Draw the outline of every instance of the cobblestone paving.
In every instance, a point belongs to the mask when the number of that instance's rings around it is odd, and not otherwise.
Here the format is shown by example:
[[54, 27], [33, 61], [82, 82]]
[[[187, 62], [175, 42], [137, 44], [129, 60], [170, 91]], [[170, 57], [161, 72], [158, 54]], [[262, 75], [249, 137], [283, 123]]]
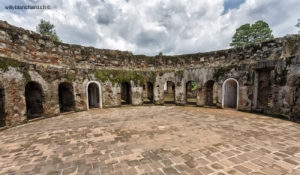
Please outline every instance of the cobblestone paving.
[[296, 175], [300, 174], [300, 124], [264, 116], [229, 110], [199, 108], [193, 107], [159, 106], [148, 106], [144, 107], [128, 107], [105, 109], [95, 109], [88, 111], [63, 115], [29, 123], [24, 125], [9, 129], [0, 132], [0, 174], [73, 174], [132, 175], [136, 174], [151, 175], [177, 174], [192, 175], [210, 174], [217, 175], [227, 174], [231, 175], [248, 174], [260, 175], [265, 174], [270, 175], [291, 174]]

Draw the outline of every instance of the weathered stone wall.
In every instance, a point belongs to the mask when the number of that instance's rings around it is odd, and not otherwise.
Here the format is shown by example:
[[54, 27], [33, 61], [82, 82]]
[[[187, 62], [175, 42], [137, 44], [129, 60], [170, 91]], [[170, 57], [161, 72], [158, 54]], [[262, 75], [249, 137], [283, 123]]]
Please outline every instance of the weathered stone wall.
[[[166, 56], [161, 54], [151, 57], [140, 55], [133, 55], [132, 53], [112, 50], [106, 50], [54, 42], [47, 37], [41, 36], [33, 32], [12, 26], [0, 20], [0, 86], [4, 91], [4, 106], [6, 115], [5, 119], [7, 127], [28, 121], [25, 88], [29, 82], [36, 82], [41, 86], [43, 93], [42, 101], [44, 117], [60, 114], [59, 87], [60, 83], [67, 83], [72, 85], [75, 105], [73, 111], [86, 110], [93, 107], [114, 107], [121, 106], [122, 88], [120, 83], [127, 82], [130, 86], [130, 105], [143, 105], [143, 85], [148, 83], [153, 84], [153, 104], [163, 105], [166, 99], [164, 91], [166, 81], [173, 82], [175, 91], [174, 104], [181, 105], [186, 105], [187, 101], [186, 89], [187, 82], [194, 81], [197, 85], [197, 92], [196, 102], [197, 106], [214, 106], [223, 107], [228, 105], [228, 97], [225, 92], [236, 93], [236, 98], [230, 99], [232, 104], [237, 104], [233, 108], [240, 110], [262, 112], [262, 113], [283, 115], [290, 119], [300, 119], [300, 35], [292, 35], [257, 44], [244, 47], [205, 53], [199, 53], [186, 55]], [[92, 83], [94, 89], [92, 94], [90, 87]], [[90, 101], [92, 96], [94, 100]]]

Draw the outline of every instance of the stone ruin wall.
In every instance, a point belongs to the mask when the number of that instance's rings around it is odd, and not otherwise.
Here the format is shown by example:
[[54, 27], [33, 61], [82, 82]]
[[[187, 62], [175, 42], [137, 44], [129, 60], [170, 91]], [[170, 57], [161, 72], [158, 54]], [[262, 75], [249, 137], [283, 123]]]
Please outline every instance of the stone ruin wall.
[[[300, 35], [291, 35], [258, 44], [243, 47], [204, 53], [199, 53], [184, 55], [167, 56], [160, 54], [156, 56], [133, 55], [132, 53], [113, 50], [98, 49], [90, 47], [54, 42], [48, 38], [27, 30], [13, 26], [1, 20], [0, 25], [0, 94], [4, 109], [1, 115], [5, 116], [5, 126], [13, 126], [28, 121], [27, 113], [25, 89], [29, 82], [35, 82], [40, 85], [43, 111], [42, 116], [46, 117], [61, 114], [58, 86], [65, 82], [71, 85], [74, 101], [74, 107], [72, 111], [80, 111], [89, 109], [89, 93], [88, 86], [92, 83], [96, 84], [101, 88], [98, 95], [100, 99], [98, 107], [117, 107], [122, 105], [122, 82], [128, 82], [130, 90], [128, 91], [131, 105], [143, 105], [144, 101], [143, 94], [149, 87], [144, 85], [148, 83], [152, 84], [153, 103], [162, 106], [165, 102], [165, 96], [164, 86], [167, 81], [174, 83], [174, 104], [179, 105], [187, 105], [187, 82], [194, 81], [197, 85], [197, 95], [195, 105], [200, 106], [210, 106], [207, 101], [211, 98], [215, 106], [222, 107], [232, 106], [238, 110], [260, 112], [267, 114], [284, 116], [292, 120], [300, 118]], [[231, 93], [237, 97], [237, 102], [227, 102]], [[212, 82], [209, 87], [208, 82]]]

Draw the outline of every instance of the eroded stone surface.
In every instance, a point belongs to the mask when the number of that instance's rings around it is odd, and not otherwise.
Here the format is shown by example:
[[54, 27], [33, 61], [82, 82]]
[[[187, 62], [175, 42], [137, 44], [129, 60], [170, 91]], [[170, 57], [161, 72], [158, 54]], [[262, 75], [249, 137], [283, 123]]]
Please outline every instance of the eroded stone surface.
[[95, 109], [83, 112], [69, 114], [30, 123], [0, 132], [0, 174], [119, 174], [123, 175], [142, 174], [219, 174], [297, 174], [300, 170], [300, 124], [269, 117], [230, 110], [211, 109], [190, 107], [160, 106], [148, 106], [146, 107], [131, 107], [104, 109]]

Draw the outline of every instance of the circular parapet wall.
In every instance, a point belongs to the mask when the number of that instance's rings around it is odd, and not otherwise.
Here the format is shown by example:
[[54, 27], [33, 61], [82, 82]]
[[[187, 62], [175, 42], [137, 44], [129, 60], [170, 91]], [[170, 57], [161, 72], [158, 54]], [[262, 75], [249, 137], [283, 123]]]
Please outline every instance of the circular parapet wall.
[[283, 115], [290, 119], [296, 119], [300, 118], [297, 113], [300, 103], [298, 83], [290, 83], [294, 80], [297, 81], [300, 76], [300, 44], [299, 35], [293, 35], [239, 48], [203, 53], [169, 56], [160, 54], [156, 56], [134, 55], [129, 52], [99, 49], [50, 41], [48, 37], [41, 36], [33, 32], [18, 28], [1, 21], [0, 26], [0, 118], [1, 126], [13, 126], [36, 117], [45, 117], [57, 115], [63, 112], [87, 110], [91, 108], [114, 107], [125, 105], [138, 105], [149, 104], [162, 105], [166, 104], [227, 107], [248, 111], [256, 111], [268, 114]]

